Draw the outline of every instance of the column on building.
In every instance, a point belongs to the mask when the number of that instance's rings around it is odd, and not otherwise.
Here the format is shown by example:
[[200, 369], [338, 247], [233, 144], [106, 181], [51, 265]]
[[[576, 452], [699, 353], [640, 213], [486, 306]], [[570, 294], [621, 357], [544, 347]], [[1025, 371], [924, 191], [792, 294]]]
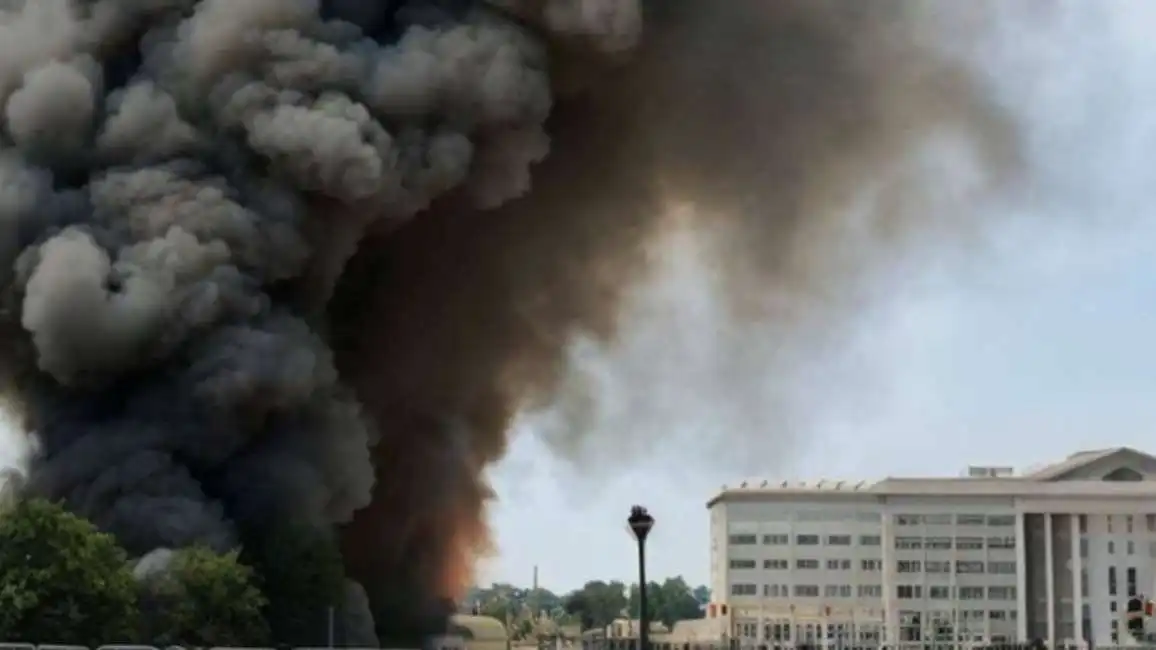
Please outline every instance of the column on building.
[[768, 574], [764, 567], [766, 547], [763, 543], [764, 535], [768, 533], [769, 528], [761, 523], [757, 533], [760, 551], [757, 555], [756, 566], [761, 577], [757, 584], [758, 614], [756, 620], [756, 626], [755, 637], [756, 643], [767, 643], [765, 611], [768, 598]]
[[1045, 573], [1047, 616], [1047, 641], [1050, 647], [1056, 647], [1056, 631], [1055, 608], [1056, 604], [1054, 564], [1054, 551], [1053, 518], [1050, 513], [1043, 513], [1045, 548]]
[[1070, 567], [1072, 588], [1072, 614], [1074, 625], [1074, 640], [1077, 644], [1082, 643], [1084, 638], [1083, 621], [1083, 594], [1082, 573], [1081, 536], [1079, 522], [1081, 515], [1073, 513], [1070, 517], [1071, 557]]
[[1028, 620], [1027, 593], [1027, 560], [1026, 551], [1027, 541], [1026, 537], [1025, 514], [1017, 511], [1016, 518], [1016, 569], [1017, 583], [1016, 588], [1017, 606], [1017, 640], [1023, 642], [1027, 640], [1028, 634], [1027, 630]]
[[882, 568], [882, 583], [884, 615], [885, 644], [890, 645], [898, 644], [899, 638], [898, 604], [896, 597], [896, 573], [894, 528], [890, 508], [881, 508], [881, 525], [880, 529]]

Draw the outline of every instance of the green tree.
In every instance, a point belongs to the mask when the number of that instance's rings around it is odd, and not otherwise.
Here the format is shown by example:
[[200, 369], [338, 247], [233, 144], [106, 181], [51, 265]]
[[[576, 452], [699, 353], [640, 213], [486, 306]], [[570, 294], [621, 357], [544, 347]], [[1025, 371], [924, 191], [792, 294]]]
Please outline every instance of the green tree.
[[660, 588], [661, 597], [660, 606], [656, 618], [663, 621], [668, 627], [672, 627], [676, 621], [703, 618], [703, 610], [693, 591], [683, 578], [679, 577], [665, 579]]
[[711, 602], [711, 590], [703, 584], [694, 588], [692, 592], [696, 600], [701, 606], [705, 606]]
[[148, 597], [158, 600], [160, 607], [144, 621], [145, 637], [151, 645], [162, 646], [178, 645], [189, 647], [262, 647], [268, 643], [271, 631], [264, 617], [267, 600], [254, 583], [254, 571], [240, 563], [236, 551], [220, 555], [207, 548], [196, 547], [176, 552], [167, 568], [147, 583]]
[[41, 500], [18, 500], [6, 506], [0, 516], [0, 638], [13, 642], [68, 644], [94, 646], [135, 641], [138, 618], [136, 585], [127, 564], [127, 556], [111, 536], [100, 532], [89, 522], [66, 511], [62, 506]]
[[[702, 618], [702, 609], [692, 590], [682, 577], [666, 578], [663, 583], [649, 582], [647, 587], [648, 605], [648, 613], [651, 620], [661, 622], [671, 628], [675, 622], [681, 620]], [[634, 584], [630, 586], [629, 611], [634, 619], [639, 617], [640, 602], [638, 585]]]
[[256, 570], [260, 588], [267, 598], [265, 617], [269, 624], [273, 643], [300, 646], [322, 647], [327, 643], [329, 607], [340, 607], [344, 595], [345, 573], [339, 549], [331, 535], [308, 527], [293, 526], [264, 532], [252, 537], [242, 558]]
[[617, 581], [606, 582], [602, 581], [592, 581], [585, 584], [582, 588], [571, 593], [566, 597], [564, 606], [567, 612], [577, 617], [581, 622], [584, 629], [604, 627], [617, 618], [622, 616], [627, 606], [626, 587], [624, 583]]

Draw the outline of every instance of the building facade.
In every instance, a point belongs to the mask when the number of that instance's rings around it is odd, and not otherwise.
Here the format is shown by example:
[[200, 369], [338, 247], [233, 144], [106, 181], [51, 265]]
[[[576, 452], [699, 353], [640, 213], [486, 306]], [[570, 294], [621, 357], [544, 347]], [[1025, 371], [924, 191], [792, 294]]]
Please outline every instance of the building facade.
[[1055, 644], [1113, 645], [1124, 641], [1127, 601], [1134, 597], [1151, 597], [1156, 589], [1156, 458], [1129, 448], [1077, 452], [1061, 462], [1018, 476], [1008, 468], [971, 468], [962, 478], [889, 478], [876, 482], [760, 483], [725, 489], [708, 503], [711, 525], [711, 573], [716, 615], [725, 616], [732, 636], [769, 645], [973, 644], [1043, 640]]

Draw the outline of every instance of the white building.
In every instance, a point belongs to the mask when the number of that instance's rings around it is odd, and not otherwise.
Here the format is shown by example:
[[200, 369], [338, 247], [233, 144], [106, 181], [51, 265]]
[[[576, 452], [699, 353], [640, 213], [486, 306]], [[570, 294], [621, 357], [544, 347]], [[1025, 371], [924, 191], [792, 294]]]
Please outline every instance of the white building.
[[873, 483], [824, 481], [812, 484], [749, 484], [726, 489], [710, 500], [712, 589], [716, 599], [715, 615], [728, 617], [733, 636], [774, 645], [811, 642], [831, 645], [1024, 641], [1081, 642], [1108, 645], [1125, 636], [1123, 612], [1131, 595], [1151, 596], [1156, 590], [1156, 458], [1128, 448], [1078, 452], [1060, 462], [1017, 477], [1009, 468], [971, 468], [963, 478], [889, 478]]

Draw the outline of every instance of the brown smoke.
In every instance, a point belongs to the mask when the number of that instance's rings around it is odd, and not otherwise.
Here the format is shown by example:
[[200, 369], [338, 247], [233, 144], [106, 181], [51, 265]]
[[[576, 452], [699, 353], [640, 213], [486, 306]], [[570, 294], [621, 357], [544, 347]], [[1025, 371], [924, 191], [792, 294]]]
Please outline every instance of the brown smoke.
[[[934, 47], [941, 33], [921, 3], [904, 0], [657, 0], [645, 5], [643, 41], [626, 63], [568, 59], [568, 43], [554, 42], [552, 77], [564, 87], [581, 89], [560, 97], [546, 127], [552, 138], [550, 156], [534, 168], [531, 193], [490, 213], [475, 213], [461, 197], [446, 199], [400, 229], [372, 236], [363, 244], [339, 285], [332, 313], [339, 367], [381, 428], [382, 442], [376, 447], [377, 482], [372, 505], [360, 512], [344, 537], [350, 567], [375, 600], [403, 615], [401, 594], [460, 574], [460, 560], [485, 547], [485, 505], [492, 496], [482, 472], [504, 455], [513, 416], [556, 403], [569, 345], [579, 334], [612, 344], [625, 297], [650, 271], [647, 245], [665, 236], [672, 204], [691, 205], [698, 230], [710, 235], [718, 279], [738, 322], [764, 325], [781, 346], [789, 346], [812, 325], [843, 311], [835, 307], [886, 257], [909, 243], [966, 231], [970, 215], [956, 202], [976, 202], [1010, 182], [1018, 163], [1016, 130], [971, 73]], [[950, 142], [965, 153], [974, 176], [965, 184], [923, 166], [925, 147]], [[562, 450], [608, 443], [565, 427], [552, 443]], [[967, 29], [983, 29], [984, 15], [966, 9]], [[543, 16], [526, 1], [518, 15], [532, 22]], [[385, 585], [366, 576], [399, 576]]]

